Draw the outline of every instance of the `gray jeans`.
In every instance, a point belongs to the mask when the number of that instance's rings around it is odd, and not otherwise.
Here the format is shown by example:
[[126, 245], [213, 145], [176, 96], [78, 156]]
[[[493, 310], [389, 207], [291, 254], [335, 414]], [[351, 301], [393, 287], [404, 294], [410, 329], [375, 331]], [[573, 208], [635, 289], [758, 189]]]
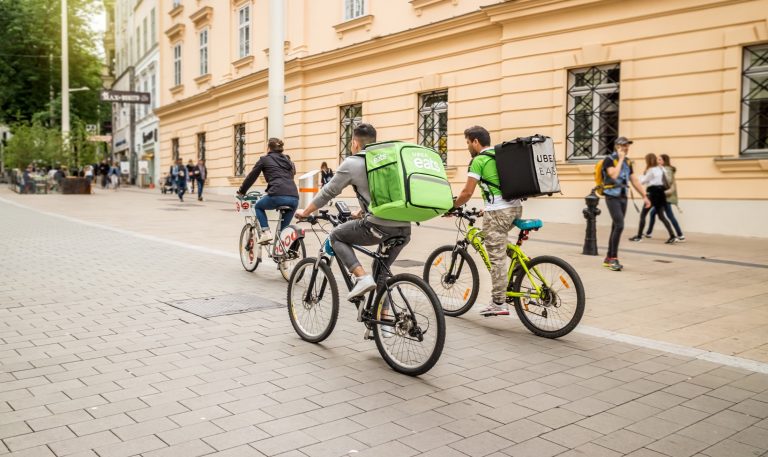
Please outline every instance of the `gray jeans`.
[[388, 266], [392, 264], [400, 252], [410, 240], [411, 227], [391, 227], [374, 224], [364, 219], [349, 221], [336, 227], [330, 235], [331, 244], [336, 254], [344, 266], [350, 271], [361, 265], [351, 245], [366, 246], [377, 245], [390, 238], [398, 236], [406, 237], [406, 243], [394, 247], [389, 251]]

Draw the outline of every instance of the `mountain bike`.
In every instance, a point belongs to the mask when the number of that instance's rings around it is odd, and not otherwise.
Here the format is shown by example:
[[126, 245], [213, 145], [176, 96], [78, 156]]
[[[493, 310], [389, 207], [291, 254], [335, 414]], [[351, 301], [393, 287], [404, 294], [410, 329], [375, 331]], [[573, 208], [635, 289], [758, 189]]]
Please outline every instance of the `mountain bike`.
[[306, 257], [306, 251], [303, 239], [305, 234], [303, 229], [294, 225], [288, 225], [289, 221], [283, 221], [285, 214], [293, 209], [287, 206], [281, 206], [276, 209], [279, 213], [278, 225], [273, 238], [269, 244], [263, 245], [257, 242], [261, 235], [262, 231], [255, 214], [254, 205], [263, 195], [260, 191], [253, 191], [243, 196], [236, 196], [236, 212], [244, 213], [245, 223], [241, 231], [239, 242], [239, 255], [243, 266], [246, 271], [253, 272], [261, 264], [264, 253], [276, 263], [281, 274], [287, 282], [290, 277], [291, 272], [299, 260]]
[[[562, 259], [551, 256], [542, 256], [531, 259], [521, 249], [523, 242], [529, 239], [530, 232], [542, 228], [543, 222], [535, 219], [517, 219], [513, 224], [520, 230], [517, 243], [507, 243], [506, 252], [511, 261], [507, 274], [506, 302], [513, 304], [519, 318], [527, 329], [536, 335], [548, 338], [556, 338], [566, 335], [576, 327], [583, 315], [585, 307], [585, 293], [581, 279], [573, 267]], [[438, 247], [427, 259], [423, 272], [423, 276], [440, 298], [445, 314], [454, 317], [461, 316], [473, 306], [477, 298], [479, 286], [478, 268], [467, 250], [470, 245], [479, 254], [486, 268], [490, 271], [491, 265], [484, 243], [484, 233], [473, 224], [483, 215], [474, 208], [468, 211], [461, 207], [447, 213], [457, 217], [458, 236], [455, 244]]]
[[[417, 376], [425, 373], [433, 367], [441, 355], [445, 339], [445, 322], [438, 298], [426, 282], [416, 275], [404, 273], [393, 275], [387, 264], [390, 249], [406, 242], [405, 237], [393, 237], [384, 240], [375, 252], [360, 246], [352, 246], [355, 250], [373, 259], [373, 276], [376, 280], [377, 288], [367, 294], [350, 300], [357, 308], [357, 321], [362, 322], [366, 329], [364, 339], [373, 339], [382, 357], [393, 370], [406, 375]], [[298, 262], [289, 281], [287, 294], [288, 312], [291, 323], [297, 334], [306, 341], [316, 343], [323, 341], [332, 333], [337, 321], [339, 310], [339, 297], [338, 286], [331, 267], [335, 254], [330, 243], [330, 238], [326, 237], [316, 258], [309, 257]], [[320, 210], [318, 215], [305, 220], [314, 225], [326, 222], [335, 227], [351, 219], [351, 213], [343, 202], [336, 202], [337, 215], [329, 214], [329, 210]], [[350, 291], [353, 287], [352, 275], [336, 257], [345, 284]], [[322, 233], [329, 233], [323, 226], [319, 226], [320, 232], [313, 230], [320, 242]]]

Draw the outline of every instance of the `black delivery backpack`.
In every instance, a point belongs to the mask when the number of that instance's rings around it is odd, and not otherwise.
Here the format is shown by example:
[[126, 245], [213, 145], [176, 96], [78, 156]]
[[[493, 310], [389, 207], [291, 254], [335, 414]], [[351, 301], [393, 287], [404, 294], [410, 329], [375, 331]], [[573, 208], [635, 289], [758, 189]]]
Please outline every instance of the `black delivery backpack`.
[[500, 181], [500, 188], [503, 198], [508, 200], [549, 195], [560, 192], [560, 187], [556, 169], [553, 142], [550, 137], [539, 135], [528, 137], [521, 137], [495, 146], [495, 158]]

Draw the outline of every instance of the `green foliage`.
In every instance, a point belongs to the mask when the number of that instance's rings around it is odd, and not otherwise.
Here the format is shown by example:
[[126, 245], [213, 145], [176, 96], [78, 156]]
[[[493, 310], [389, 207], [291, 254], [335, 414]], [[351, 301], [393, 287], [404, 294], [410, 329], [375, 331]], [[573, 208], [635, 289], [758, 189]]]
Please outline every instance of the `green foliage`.
[[5, 162], [7, 167], [24, 169], [27, 165], [34, 163], [44, 166], [63, 164], [64, 156], [62, 151], [60, 131], [48, 128], [38, 123], [34, 124], [21, 123], [14, 126], [13, 133], [5, 149]]
[[[41, 122], [52, 126], [60, 123], [61, 63], [61, 0], [0, 0], [0, 123], [29, 122]], [[70, 93], [71, 116], [73, 120], [80, 119], [88, 123], [96, 123], [98, 118], [109, 119], [109, 104], [103, 105], [100, 117], [97, 112], [102, 61], [95, 44], [99, 38], [90, 30], [88, 22], [90, 16], [101, 3], [97, 0], [68, 0], [70, 88], [89, 87], [90, 91]]]

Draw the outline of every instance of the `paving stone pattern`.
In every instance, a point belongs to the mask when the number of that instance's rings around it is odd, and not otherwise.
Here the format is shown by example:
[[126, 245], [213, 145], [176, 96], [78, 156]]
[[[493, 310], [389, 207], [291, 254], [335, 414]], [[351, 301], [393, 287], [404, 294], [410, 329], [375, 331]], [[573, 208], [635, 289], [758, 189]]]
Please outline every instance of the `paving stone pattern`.
[[538, 338], [506, 320], [449, 319], [445, 352], [435, 368], [419, 379], [397, 375], [386, 366], [371, 342], [362, 341], [363, 329], [355, 320], [351, 305], [343, 306], [336, 332], [320, 346], [303, 342], [293, 333], [284, 308], [204, 319], [164, 304], [170, 301], [233, 294], [254, 294], [283, 303], [286, 285], [272, 264], [257, 276], [244, 272], [235, 260], [53, 218], [0, 202], [0, 455], [23, 456], [310, 456], [558, 456], [760, 456], [768, 452], [768, 376], [575, 333], [557, 341]]

